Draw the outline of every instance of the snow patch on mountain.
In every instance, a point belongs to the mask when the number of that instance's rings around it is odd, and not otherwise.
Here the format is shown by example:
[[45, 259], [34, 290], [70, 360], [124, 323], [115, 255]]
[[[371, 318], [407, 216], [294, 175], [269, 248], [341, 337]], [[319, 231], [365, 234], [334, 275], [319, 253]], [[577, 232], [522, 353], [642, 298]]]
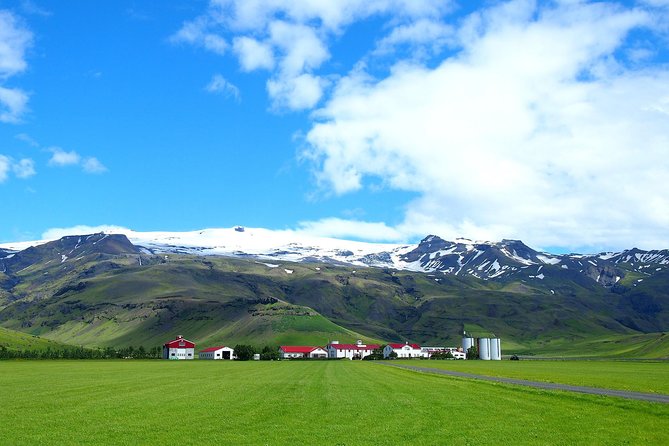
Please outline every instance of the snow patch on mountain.
[[[310, 236], [300, 232], [288, 230], [272, 230], [237, 226], [230, 228], [216, 228], [185, 232], [141, 232], [115, 227], [113, 232], [84, 236], [70, 236], [68, 248], [60, 259], [64, 262], [93, 237], [93, 244], [101, 242], [112, 233], [125, 235], [141, 254], [171, 255], [182, 254], [209, 256], [227, 256], [253, 259], [269, 268], [278, 268], [281, 262], [326, 263], [364, 267], [375, 267], [447, 275], [472, 276], [483, 280], [525, 278], [543, 279], [549, 272], [544, 269], [559, 268], [562, 275], [580, 273], [605, 286], [614, 286], [625, 273], [619, 265], [639, 271], [648, 271], [659, 266], [669, 264], [669, 251], [645, 251], [634, 249], [616, 253], [554, 255], [534, 250], [518, 240], [503, 240], [499, 242], [474, 241], [469, 239], [444, 240], [435, 235], [426, 236], [419, 244], [381, 244]], [[51, 240], [2, 244], [1, 261], [7, 262], [15, 253]]]

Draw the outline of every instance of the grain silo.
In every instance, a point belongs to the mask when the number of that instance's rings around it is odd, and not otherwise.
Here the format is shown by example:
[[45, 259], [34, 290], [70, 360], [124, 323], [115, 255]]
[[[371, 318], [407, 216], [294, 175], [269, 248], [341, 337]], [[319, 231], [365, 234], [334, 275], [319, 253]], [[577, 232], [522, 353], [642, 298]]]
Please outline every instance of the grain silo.
[[490, 341], [490, 359], [493, 360], [501, 360], [501, 340], [498, 338], [492, 338], [488, 341]]
[[491, 359], [490, 354], [490, 338], [479, 338], [478, 346], [479, 358], [482, 360], [489, 360]]
[[475, 341], [474, 338], [470, 337], [463, 337], [462, 342], [462, 347], [465, 354], [467, 353], [468, 349], [475, 345]]

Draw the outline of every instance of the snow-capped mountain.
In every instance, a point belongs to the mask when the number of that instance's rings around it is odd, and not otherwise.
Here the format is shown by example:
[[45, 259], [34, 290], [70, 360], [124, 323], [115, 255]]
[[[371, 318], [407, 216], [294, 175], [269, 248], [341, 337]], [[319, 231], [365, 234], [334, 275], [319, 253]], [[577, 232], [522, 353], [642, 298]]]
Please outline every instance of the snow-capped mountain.
[[[432, 234], [417, 244], [398, 245], [362, 242], [310, 236], [292, 231], [278, 231], [237, 226], [233, 228], [211, 229], [187, 232], [138, 232], [130, 230], [118, 230], [145, 254], [183, 254], [253, 258], [272, 266], [281, 261], [300, 262], [322, 262], [364, 267], [376, 267], [432, 273], [474, 277], [486, 280], [498, 279], [543, 280], [552, 276], [557, 278], [575, 274], [586, 277], [604, 286], [613, 286], [631, 271], [641, 276], [669, 269], [669, 250], [645, 251], [633, 249], [617, 253], [554, 255], [537, 251], [516, 240], [503, 240], [499, 242], [478, 242], [465, 239], [446, 241]], [[0, 258], [8, 258], [29, 247], [39, 245], [48, 241], [0, 244]], [[77, 244], [78, 236], [69, 236], [65, 242]]]

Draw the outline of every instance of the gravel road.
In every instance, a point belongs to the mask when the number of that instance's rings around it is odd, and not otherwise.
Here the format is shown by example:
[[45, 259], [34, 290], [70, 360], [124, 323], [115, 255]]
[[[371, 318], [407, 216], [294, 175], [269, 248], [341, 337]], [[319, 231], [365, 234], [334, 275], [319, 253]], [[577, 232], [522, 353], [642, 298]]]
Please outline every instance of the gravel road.
[[590, 394], [617, 397], [651, 402], [655, 402], [669, 404], [669, 395], [637, 392], [599, 388], [569, 385], [565, 384], [541, 382], [510, 378], [487, 376], [432, 368], [395, 364], [381, 363], [384, 365], [428, 373], [439, 374], [458, 377], [497, 382], [508, 384], [519, 385], [543, 389], [567, 391]]

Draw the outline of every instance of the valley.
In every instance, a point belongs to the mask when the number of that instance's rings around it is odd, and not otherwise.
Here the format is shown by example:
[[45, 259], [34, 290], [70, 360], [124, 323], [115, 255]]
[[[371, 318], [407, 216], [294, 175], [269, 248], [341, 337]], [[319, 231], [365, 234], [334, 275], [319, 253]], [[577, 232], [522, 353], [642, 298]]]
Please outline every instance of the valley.
[[[201, 345], [246, 343], [261, 344], [324, 344], [334, 339], [346, 342], [362, 339], [371, 343], [409, 340], [432, 345], [459, 345], [463, 328], [469, 332], [492, 333], [502, 338], [504, 354], [667, 358], [667, 343], [661, 333], [669, 330], [669, 273], [664, 252], [630, 252], [587, 257], [574, 255], [549, 257], [515, 241], [495, 245], [471, 244], [461, 248], [430, 235], [418, 245], [400, 247], [409, 268], [347, 264], [340, 259], [314, 255], [314, 251], [325, 252], [312, 242], [308, 257], [296, 258], [300, 245], [293, 242], [290, 254], [284, 249], [255, 247], [252, 253], [237, 250], [234, 256], [164, 244], [136, 244], [123, 234], [92, 234], [66, 237], [16, 251], [6, 245], [0, 264], [0, 323], [1, 327], [59, 342], [89, 347], [156, 346], [177, 334], [186, 334]], [[462, 259], [470, 252], [466, 274], [448, 268], [448, 259], [457, 251]], [[338, 252], [355, 247], [369, 256], [373, 248], [358, 242], [346, 242]], [[483, 276], [490, 264], [505, 274]], [[394, 254], [376, 251], [376, 258], [392, 258]], [[254, 232], [229, 229], [236, 235], [248, 236]], [[424, 266], [419, 272], [416, 262]]]

